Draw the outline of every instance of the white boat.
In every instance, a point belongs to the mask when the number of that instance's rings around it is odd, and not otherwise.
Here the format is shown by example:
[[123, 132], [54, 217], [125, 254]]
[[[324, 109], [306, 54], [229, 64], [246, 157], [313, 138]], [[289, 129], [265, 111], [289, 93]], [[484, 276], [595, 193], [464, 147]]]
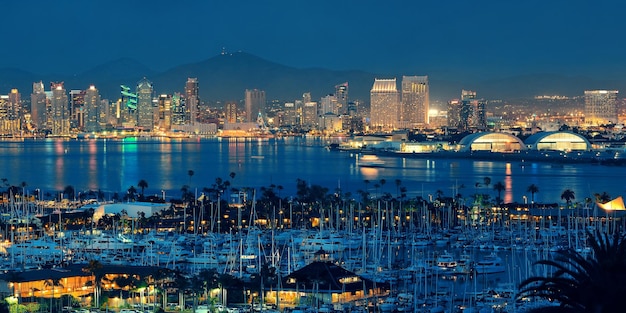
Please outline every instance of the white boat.
[[445, 250], [442, 254], [437, 257], [437, 265], [439, 269], [444, 270], [452, 270], [456, 268], [457, 266], [457, 262], [452, 254]]
[[380, 159], [375, 155], [362, 155], [358, 160], [358, 165], [361, 167], [382, 167], [385, 165], [385, 161]]
[[494, 253], [493, 253], [480, 260], [475, 264], [474, 269], [477, 274], [487, 274], [500, 273], [505, 271], [505, 266], [501, 258]]

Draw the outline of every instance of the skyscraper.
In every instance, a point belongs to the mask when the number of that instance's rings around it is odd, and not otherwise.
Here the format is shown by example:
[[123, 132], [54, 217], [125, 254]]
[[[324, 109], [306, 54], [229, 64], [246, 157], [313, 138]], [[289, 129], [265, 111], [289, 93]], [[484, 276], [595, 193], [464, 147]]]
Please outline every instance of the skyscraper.
[[51, 131], [51, 135], [69, 135], [70, 117], [68, 109], [68, 96], [63, 82], [52, 82], [51, 85], [52, 96], [51, 98], [50, 117], [48, 120], [49, 128]]
[[429, 91], [428, 76], [403, 76], [402, 83], [402, 94], [401, 105], [399, 106], [398, 119], [403, 128], [414, 128], [418, 126], [424, 126], [428, 124], [429, 100]]
[[461, 114], [461, 101], [458, 99], [454, 99], [449, 101], [448, 100], [447, 113], [447, 126], [453, 128], [457, 128], [457, 129], [461, 128], [461, 118], [460, 120]]
[[185, 87], [185, 106], [187, 113], [189, 117], [189, 124], [195, 124], [197, 118], [197, 114], [199, 102], [199, 91], [198, 82], [197, 78], [188, 78]]
[[236, 123], [237, 121], [237, 103], [233, 101], [232, 101], [225, 103], [225, 122], [230, 123]]
[[21, 95], [17, 89], [13, 88], [8, 95], [7, 120], [6, 125], [10, 134], [16, 134], [20, 132], [22, 126], [23, 116], [22, 112]]
[[171, 130], [172, 106], [172, 95], [163, 94], [158, 97], [158, 126], [161, 131], [167, 131]]
[[317, 129], [318, 121], [318, 102], [305, 102], [302, 111], [302, 128], [308, 130]]
[[398, 118], [398, 93], [397, 89], [396, 78], [390, 79], [380, 79], [376, 78], [370, 93], [370, 125], [373, 130], [389, 130], [394, 129]]
[[250, 90], [246, 89], [245, 92], [245, 98], [246, 120], [248, 122], [256, 122], [259, 114], [265, 115], [264, 112], [266, 100], [265, 91], [254, 89]]
[[153, 86], [151, 82], [144, 77], [137, 84], [136, 90], [137, 94], [137, 126], [146, 131], [151, 131], [154, 126], [154, 110], [152, 102], [153, 98]]
[[46, 104], [47, 102], [44, 85], [42, 81], [33, 83], [33, 90], [31, 94], [31, 119], [35, 127], [39, 129], [45, 128], [46, 120]]
[[347, 114], [348, 112], [348, 95], [349, 89], [348, 82], [346, 82], [335, 86], [335, 96], [337, 103], [337, 114]]
[[477, 93], [474, 91], [462, 90], [460, 113], [460, 121], [459, 130], [466, 131], [470, 129], [485, 130], [487, 125], [486, 122], [485, 100], [477, 98]]
[[617, 90], [588, 90], [584, 92], [585, 98], [585, 122], [589, 124], [596, 125], [615, 123], [619, 122], [618, 121], [617, 104], [616, 100], [618, 92]]
[[85, 121], [84, 120], [84, 113], [85, 90], [70, 90], [69, 94], [69, 98], [70, 104], [69, 103], [70, 123], [70, 128], [78, 128], [83, 129]]
[[98, 89], [92, 84], [84, 93], [84, 103], [83, 107], [84, 111], [84, 130], [87, 132], [95, 132], [100, 131], [100, 115], [101, 101]]

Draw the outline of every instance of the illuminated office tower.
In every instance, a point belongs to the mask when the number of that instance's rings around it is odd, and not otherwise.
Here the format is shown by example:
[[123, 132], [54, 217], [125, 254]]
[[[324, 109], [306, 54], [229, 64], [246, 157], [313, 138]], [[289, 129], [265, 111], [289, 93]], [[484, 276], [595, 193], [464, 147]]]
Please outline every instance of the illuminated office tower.
[[225, 121], [228, 123], [236, 123], [237, 121], [237, 106], [236, 102], [230, 101], [225, 104]]
[[292, 127], [297, 125], [297, 120], [296, 116], [297, 116], [296, 104], [293, 102], [288, 102], [284, 104], [283, 111], [283, 118], [280, 124], [282, 126], [290, 126]]
[[101, 130], [100, 117], [101, 101], [98, 89], [94, 85], [90, 85], [90, 86], [84, 93], [84, 102], [83, 106], [84, 114], [84, 130], [87, 132], [96, 132]]
[[199, 100], [199, 91], [198, 82], [197, 78], [188, 78], [185, 87], [185, 104], [186, 112], [189, 117], [188, 120], [189, 124], [195, 124], [196, 120], [197, 120]]
[[33, 90], [31, 94], [31, 119], [33, 123], [35, 128], [41, 129], [45, 128], [46, 120], [46, 106], [47, 102], [44, 85], [42, 81], [33, 83]]
[[172, 95], [163, 94], [158, 97], [157, 105], [158, 109], [158, 128], [162, 131], [167, 131], [171, 130], [171, 126], [172, 110], [171, 112], [172, 104]]
[[459, 130], [465, 131], [471, 129], [482, 130], [486, 130], [486, 116], [485, 105], [486, 103], [484, 99], [478, 99], [476, 91], [462, 90], [460, 114], [460, 125]]
[[265, 107], [266, 99], [265, 91], [254, 89], [250, 90], [246, 89], [245, 92], [245, 102], [246, 122], [256, 122], [260, 112], [264, 117], [264, 111]]
[[312, 101], [312, 98], [310, 92], [305, 92], [307, 93], [303, 93], [302, 99], [302, 103], [304, 104], [308, 103]]
[[151, 131], [154, 126], [154, 119], [153, 96], [153, 86], [151, 82], [145, 78], [142, 78], [137, 84], [136, 90], [137, 98], [137, 126], [146, 131]]
[[428, 118], [429, 106], [429, 91], [428, 76], [403, 76], [401, 85], [402, 87], [402, 92], [401, 105], [399, 106], [398, 119], [403, 128], [414, 128], [418, 126], [426, 126], [429, 122]]
[[17, 134], [20, 132], [23, 118], [21, 100], [21, 95], [17, 89], [13, 88], [7, 96], [6, 113], [6, 118], [4, 126], [8, 134]]
[[84, 126], [84, 106], [85, 90], [70, 90], [69, 94], [69, 98], [70, 128], [77, 128], [82, 129]]
[[68, 135], [70, 127], [70, 115], [68, 109], [68, 96], [63, 82], [51, 82], [51, 100], [48, 123], [52, 135]]
[[391, 79], [375, 79], [370, 95], [370, 125], [373, 130], [390, 130], [394, 128], [398, 118], [398, 93], [396, 83], [396, 78]]
[[585, 98], [585, 122], [592, 125], [598, 125], [616, 123], [618, 122], [617, 104], [616, 100], [618, 92], [617, 90], [588, 90], [584, 92]]
[[188, 113], [186, 106], [185, 99], [181, 94], [177, 92], [172, 96], [171, 109], [171, 125], [185, 125], [188, 121], [188, 117], [187, 113]]
[[340, 111], [339, 105], [337, 99], [335, 95], [328, 95], [326, 96], [321, 98], [320, 105], [321, 110], [321, 114], [326, 114], [331, 113], [335, 115], [339, 115], [339, 109]]
[[461, 101], [458, 99], [453, 99], [448, 102], [447, 111], [448, 112], [447, 117], [447, 126], [453, 128], [461, 128], [461, 118], [460, 120], [461, 114]]
[[346, 82], [335, 86], [335, 95], [337, 103], [338, 114], [347, 114], [348, 112], [348, 97], [349, 87], [348, 82]]
[[302, 111], [302, 128], [308, 130], [317, 129], [318, 117], [318, 102], [305, 102]]

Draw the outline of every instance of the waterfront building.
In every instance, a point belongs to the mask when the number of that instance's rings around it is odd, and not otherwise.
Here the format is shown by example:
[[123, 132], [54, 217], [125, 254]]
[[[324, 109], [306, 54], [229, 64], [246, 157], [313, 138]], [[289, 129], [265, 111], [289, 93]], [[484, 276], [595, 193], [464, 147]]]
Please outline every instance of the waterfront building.
[[296, 106], [295, 102], [288, 102], [284, 104], [283, 108], [283, 112], [281, 120], [279, 124], [281, 126], [293, 126], [297, 125], [297, 113]]
[[225, 103], [225, 122], [230, 123], [236, 123], [237, 121], [237, 103], [233, 101], [232, 101]]
[[151, 82], [144, 77], [137, 84], [136, 90], [137, 100], [137, 126], [142, 129], [146, 131], [151, 131], [154, 126], [154, 116], [155, 114], [153, 106], [153, 86]]
[[159, 130], [164, 131], [170, 131], [172, 123], [171, 121], [172, 117], [172, 95], [165, 94], [161, 94], [158, 98], [157, 103], [158, 112], [158, 116], [157, 125]]
[[47, 102], [44, 85], [42, 81], [33, 83], [33, 90], [31, 94], [31, 119], [34, 125], [33, 126], [40, 129], [44, 128], [46, 123], [46, 106]]
[[461, 123], [461, 101], [458, 99], [455, 99], [448, 101], [447, 110], [447, 126], [451, 128], [463, 129], [464, 124]]
[[317, 129], [318, 125], [318, 103], [310, 101], [305, 103], [302, 112], [302, 129], [312, 130]]
[[68, 109], [68, 96], [63, 82], [51, 82], [51, 102], [48, 121], [48, 127], [51, 131], [52, 135], [61, 136], [69, 134], [70, 126], [70, 115]]
[[348, 101], [349, 87], [348, 82], [344, 82], [344, 83], [336, 85], [335, 88], [335, 94], [334, 94], [337, 104], [338, 114], [344, 114], [348, 113]]
[[429, 123], [428, 115], [429, 109], [429, 91], [428, 76], [403, 76], [401, 84], [401, 89], [402, 93], [401, 98], [401, 104], [399, 107], [398, 118], [401, 128], [412, 128], [423, 127]]
[[481, 130], [485, 130], [487, 125], [485, 106], [486, 100], [477, 98], [477, 93], [474, 91], [462, 90], [461, 99], [459, 121], [460, 119], [459, 130], [464, 131], [472, 129]]
[[478, 151], [497, 152], [512, 152], [526, 150], [526, 146], [524, 142], [516, 136], [506, 133], [484, 132], [477, 132], [464, 137], [459, 141], [458, 150], [462, 152], [474, 152]]
[[245, 102], [246, 118], [246, 122], [253, 122], [257, 121], [258, 114], [264, 115], [266, 99], [265, 91], [260, 90], [256, 89], [251, 90], [247, 89], [245, 91]]
[[343, 125], [341, 116], [337, 115], [333, 113], [326, 113], [321, 115], [318, 124], [320, 130], [326, 133], [334, 133], [342, 131], [342, 125]]
[[321, 110], [321, 114], [325, 114], [330, 113], [337, 115], [339, 114], [339, 110], [337, 98], [336, 99], [335, 95], [330, 94], [321, 98], [320, 105]]
[[585, 98], [585, 123], [592, 125], [596, 125], [616, 123], [618, 122], [617, 102], [616, 100], [618, 92], [617, 90], [588, 90], [584, 92]]
[[87, 132], [96, 132], [101, 130], [100, 115], [101, 101], [98, 89], [92, 84], [84, 93], [84, 105], [83, 107], [85, 112], [84, 125], [84, 130]]
[[536, 133], [530, 136], [524, 141], [527, 147], [532, 150], [541, 150], [564, 151], [589, 151], [592, 147], [590, 142], [583, 136], [572, 132], [562, 131], [546, 131]]
[[190, 117], [186, 114], [190, 111], [186, 107], [186, 100], [180, 93], [176, 92], [172, 97], [171, 106], [171, 125], [184, 125], [189, 123]]
[[189, 123], [194, 124], [197, 120], [199, 100], [199, 86], [197, 78], [188, 78], [185, 87], [185, 105], [186, 113], [189, 117]]
[[70, 129], [84, 129], [84, 114], [85, 90], [76, 90], [74, 89], [69, 91], [69, 97], [70, 105], [69, 103], [70, 123]]
[[376, 78], [370, 93], [370, 126], [372, 130], [390, 130], [394, 129], [398, 118], [398, 94], [396, 82], [396, 78], [390, 79], [380, 79]]

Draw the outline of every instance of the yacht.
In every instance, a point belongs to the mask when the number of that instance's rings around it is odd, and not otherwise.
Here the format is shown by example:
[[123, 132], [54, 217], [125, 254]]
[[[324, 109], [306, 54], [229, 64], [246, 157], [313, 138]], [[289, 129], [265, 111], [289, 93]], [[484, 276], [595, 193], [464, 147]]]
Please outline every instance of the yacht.
[[375, 155], [362, 155], [358, 160], [358, 165], [361, 167], [382, 167], [385, 165], [385, 161], [380, 159]]
[[477, 274], [487, 274], [500, 273], [505, 271], [505, 266], [501, 258], [494, 253], [493, 253], [480, 260], [476, 262], [474, 268]]

